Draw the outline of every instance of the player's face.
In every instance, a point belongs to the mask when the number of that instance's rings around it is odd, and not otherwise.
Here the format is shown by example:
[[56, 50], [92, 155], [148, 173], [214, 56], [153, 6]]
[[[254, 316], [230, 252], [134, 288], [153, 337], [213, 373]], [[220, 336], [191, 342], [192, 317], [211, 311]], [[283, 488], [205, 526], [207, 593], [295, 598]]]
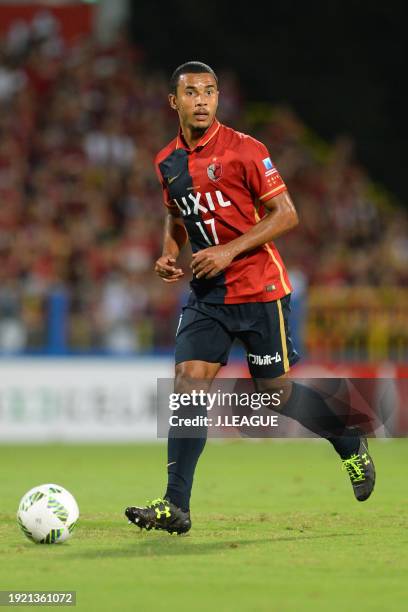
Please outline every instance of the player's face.
[[171, 107], [179, 113], [180, 124], [193, 130], [201, 130], [205, 131], [213, 122], [216, 112], [218, 104], [218, 90], [215, 78], [210, 73], [191, 73], [180, 76], [177, 88], [176, 95], [170, 93], [169, 98]]

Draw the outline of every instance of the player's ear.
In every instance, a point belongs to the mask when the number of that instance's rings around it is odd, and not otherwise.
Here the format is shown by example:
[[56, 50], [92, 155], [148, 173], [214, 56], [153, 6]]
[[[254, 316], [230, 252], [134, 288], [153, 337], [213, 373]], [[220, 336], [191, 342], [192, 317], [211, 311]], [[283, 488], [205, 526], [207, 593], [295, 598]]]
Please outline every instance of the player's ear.
[[176, 98], [175, 94], [171, 93], [168, 96], [168, 98], [170, 106], [173, 110], [177, 110], [177, 107]]

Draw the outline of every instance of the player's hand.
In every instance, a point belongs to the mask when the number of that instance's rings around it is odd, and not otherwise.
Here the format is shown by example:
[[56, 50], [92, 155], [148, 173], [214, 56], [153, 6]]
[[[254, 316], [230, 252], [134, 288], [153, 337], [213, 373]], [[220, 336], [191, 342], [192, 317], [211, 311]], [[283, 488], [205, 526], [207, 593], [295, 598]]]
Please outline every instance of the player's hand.
[[191, 265], [191, 267], [196, 278], [205, 278], [209, 279], [214, 277], [227, 267], [231, 262], [234, 256], [231, 249], [226, 245], [218, 245], [216, 246], [210, 247], [193, 254], [193, 259]]
[[162, 256], [155, 262], [155, 272], [161, 277], [164, 282], [171, 283], [175, 282], [179, 280], [184, 276], [183, 269], [175, 267], [176, 259], [172, 257], [168, 256]]

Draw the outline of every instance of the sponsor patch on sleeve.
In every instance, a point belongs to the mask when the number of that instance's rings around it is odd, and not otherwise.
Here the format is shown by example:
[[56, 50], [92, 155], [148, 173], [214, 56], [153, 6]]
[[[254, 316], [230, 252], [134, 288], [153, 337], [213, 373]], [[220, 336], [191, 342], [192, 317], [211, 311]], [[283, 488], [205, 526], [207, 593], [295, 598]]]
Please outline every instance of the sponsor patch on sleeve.
[[266, 170], [270, 170], [274, 168], [272, 161], [271, 161], [270, 157], [268, 157], [262, 160], [262, 161]]

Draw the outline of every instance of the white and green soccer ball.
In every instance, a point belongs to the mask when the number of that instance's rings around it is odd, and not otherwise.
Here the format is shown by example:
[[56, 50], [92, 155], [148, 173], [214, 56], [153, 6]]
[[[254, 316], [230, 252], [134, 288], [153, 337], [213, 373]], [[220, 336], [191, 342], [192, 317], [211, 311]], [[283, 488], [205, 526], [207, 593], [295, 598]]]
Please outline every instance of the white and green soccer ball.
[[64, 488], [56, 484], [43, 484], [33, 488], [26, 493], [21, 500], [17, 513], [17, 521], [24, 534], [34, 542], [50, 544], [64, 542], [71, 536], [79, 516], [79, 510], [75, 498]]

